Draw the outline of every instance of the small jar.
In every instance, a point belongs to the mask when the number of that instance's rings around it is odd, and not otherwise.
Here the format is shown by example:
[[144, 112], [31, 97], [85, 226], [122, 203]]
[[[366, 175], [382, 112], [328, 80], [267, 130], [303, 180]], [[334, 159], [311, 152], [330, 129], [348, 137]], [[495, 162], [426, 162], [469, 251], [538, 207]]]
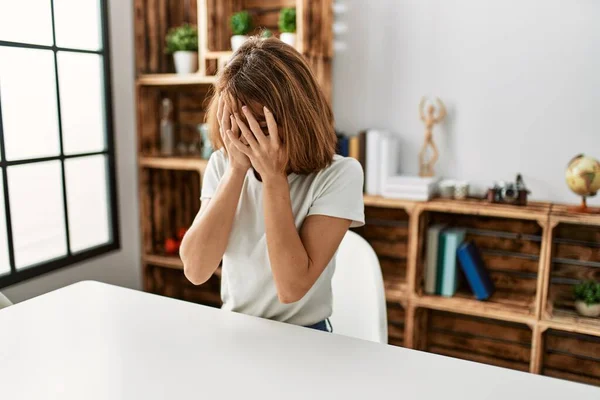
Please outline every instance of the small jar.
[[469, 186], [468, 182], [461, 181], [456, 183], [454, 189], [454, 198], [456, 199], [463, 200], [467, 198], [469, 190]]
[[441, 198], [443, 198], [450, 199], [454, 197], [455, 182], [451, 180], [443, 180], [439, 185], [439, 193]]

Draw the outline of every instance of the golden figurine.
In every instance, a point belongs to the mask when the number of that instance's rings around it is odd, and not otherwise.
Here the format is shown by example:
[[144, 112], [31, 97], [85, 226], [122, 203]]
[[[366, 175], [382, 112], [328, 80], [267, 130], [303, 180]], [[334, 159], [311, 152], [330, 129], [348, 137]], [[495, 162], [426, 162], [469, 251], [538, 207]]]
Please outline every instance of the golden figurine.
[[[440, 123], [446, 115], [446, 109], [444, 103], [438, 98], [435, 99], [438, 106], [438, 114], [436, 117], [436, 108], [432, 102], [427, 108], [427, 116], [425, 113], [425, 105], [427, 100], [424, 96], [420, 102], [419, 107], [420, 117], [425, 125], [425, 138], [424, 143], [419, 154], [419, 165], [420, 163], [419, 174], [422, 177], [430, 177], [434, 176], [434, 172], [433, 168], [439, 156], [438, 150], [433, 139], [433, 129], [434, 125]], [[426, 159], [429, 146], [433, 153], [426, 162]]]

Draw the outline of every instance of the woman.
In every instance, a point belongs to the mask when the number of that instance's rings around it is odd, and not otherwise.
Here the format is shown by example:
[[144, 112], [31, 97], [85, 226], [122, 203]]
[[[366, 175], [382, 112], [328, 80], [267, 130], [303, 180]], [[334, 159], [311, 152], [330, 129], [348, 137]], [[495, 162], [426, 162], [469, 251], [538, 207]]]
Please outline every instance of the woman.
[[362, 196], [363, 174], [360, 164], [355, 160], [334, 155], [336, 142], [332, 112], [303, 57], [291, 47], [274, 38], [265, 39], [251, 38], [239, 49], [219, 75], [209, 112], [212, 140], [217, 150], [211, 157], [202, 183], [202, 205], [195, 220], [183, 239], [180, 252], [186, 277], [197, 286], [209, 279], [222, 261], [222, 293], [223, 309], [327, 331], [327, 320], [332, 311], [331, 281], [335, 267], [335, 253], [349, 227], [364, 225], [364, 209]]

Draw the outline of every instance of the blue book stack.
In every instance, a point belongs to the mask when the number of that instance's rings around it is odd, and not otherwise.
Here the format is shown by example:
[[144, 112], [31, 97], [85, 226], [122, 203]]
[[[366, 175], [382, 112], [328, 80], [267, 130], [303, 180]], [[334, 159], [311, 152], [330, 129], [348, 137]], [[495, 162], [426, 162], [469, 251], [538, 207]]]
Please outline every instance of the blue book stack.
[[465, 275], [467, 281], [477, 300], [486, 300], [494, 293], [494, 285], [486, 269], [483, 261], [477, 248], [473, 242], [464, 242], [458, 249], [457, 253], [460, 265]]
[[446, 297], [452, 297], [456, 292], [458, 287], [457, 250], [464, 240], [466, 232], [464, 229], [452, 228], [442, 232], [440, 236], [440, 257], [443, 262], [442, 266], [442, 270], [438, 270], [438, 274], [441, 275], [441, 290], [439, 294]]

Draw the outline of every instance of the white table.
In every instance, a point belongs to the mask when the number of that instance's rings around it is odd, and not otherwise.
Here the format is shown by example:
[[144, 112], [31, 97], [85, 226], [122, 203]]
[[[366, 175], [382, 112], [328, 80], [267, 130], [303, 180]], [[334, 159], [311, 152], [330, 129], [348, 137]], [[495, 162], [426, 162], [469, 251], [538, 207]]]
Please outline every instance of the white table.
[[0, 311], [0, 399], [64, 399], [68, 400], [115, 399], [358, 399], [504, 400], [529, 399], [600, 399], [600, 389], [593, 387], [360, 340], [228, 312], [95, 282], [82, 282], [16, 305]]

